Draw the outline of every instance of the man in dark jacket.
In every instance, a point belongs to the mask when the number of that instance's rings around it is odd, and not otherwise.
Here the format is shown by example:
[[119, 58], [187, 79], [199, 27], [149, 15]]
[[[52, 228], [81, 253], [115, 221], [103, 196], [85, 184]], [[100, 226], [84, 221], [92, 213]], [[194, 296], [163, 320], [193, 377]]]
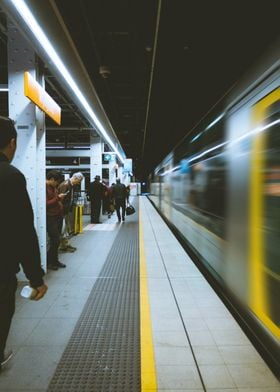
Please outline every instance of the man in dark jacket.
[[120, 182], [120, 178], [116, 180], [116, 184], [113, 188], [113, 197], [115, 201], [115, 206], [118, 218], [118, 221], [121, 222], [121, 220], [120, 207], [122, 210], [122, 221], [125, 221], [125, 214], [126, 204], [127, 190], [125, 185]]
[[103, 185], [100, 181], [100, 176], [96, 175], [94, 181], [90, 183], [89, 192], [90, 199], [91, 203], [91, 223], [100, 223], [99, 218], [100, 220], [100, 215], [101, 205], [102, 199], [105, 193], [105, 189]]
[[0, 215], [1, 219], [0, 232], [0, 247], [1, 251], [0, 262], [0, 368], [6, 361], [8, 357], [4, 353], [7, 338], [15, 308], [15, 293], [17, 285], [17, 280], [16, 275], [19, 270], [20, 263], [31, 287], [37, 289], [37, 295], [32, 299], [37, 300], [42, 298], [47, 291], [47, 287], [44, 283], [43, 278], [44, 272], [41, 266], [40, 254], [37, 236], [34, 226], [34, 218], [31, 204], [26, 187], [26, 181], [24, 176], [20, 171], [10, 164], [14, 156], [16, 149], [16, 142], [17, 134], [12, 120], [4, 117], [0, 117]]

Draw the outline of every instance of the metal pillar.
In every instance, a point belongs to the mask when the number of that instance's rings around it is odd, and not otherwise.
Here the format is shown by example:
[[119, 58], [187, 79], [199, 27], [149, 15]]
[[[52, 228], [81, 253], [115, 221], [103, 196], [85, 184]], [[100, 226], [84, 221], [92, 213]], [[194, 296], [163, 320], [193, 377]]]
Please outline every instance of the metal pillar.
[[[16, 121], [16, 126], [18, 134], [17, 143], [17, 149], [13, 164], [23, 172], [26, 178], [28, 191], [32, 204], [35, 217], [35, 224], [39, 238], [43, 269], [46, 269], [46, 207], [45, 184], [45, 124], [44, 114], [31, 103], [24, 95], [24, 71], [29, 71], [32, 76], [36, 79], [36, 55], [33, 49], [17, 29], [9, 21], [8, 26], [8, 75], [9, 97], [9, 116]], [[43, 83], [42, 75], [37, 82]]]
[[116, 159], [115, 159], [109, 162], [109, 180], [110, 186], [112, 183], [116, 183], [116, 177], [117, 179], [116, 172]]
[[90, 154], [90, 177], [91, 181], [93, 181], [95, 176], [98, 175], [102, 178], [102, 146], [101, 137], [97, 136], [90, 135], [90, 143], [91, 147]]
[[[36, 124], [36, 194], [36, 223], [37, 233], [38, 235], [41, 253], [41, 259], [45, 270], [46, 270], [47, 262], [46, 255], [47, 251], [46, 230], [46, 161], [46, 138], [45, 115], [37, 106], [35, 110]], [[45, 85], [44, 75], [40, 71], [40, 67], [39, 66], [37, 80], [44, 89]]]

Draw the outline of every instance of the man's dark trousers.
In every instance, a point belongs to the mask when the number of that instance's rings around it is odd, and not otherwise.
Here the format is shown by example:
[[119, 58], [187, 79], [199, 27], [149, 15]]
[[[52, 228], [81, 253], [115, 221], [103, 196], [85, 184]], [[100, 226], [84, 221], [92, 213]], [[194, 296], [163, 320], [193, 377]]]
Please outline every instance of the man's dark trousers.
[[100, 223], [99, 218], [100, 220], [101, 204], [101, 199], [96, 199], [91, 202], [91, 223]]
[[118, 218], [119, 222], [121, 219], [120, 208], [122, 208], [122, 220], [126, 219], [125, 218], [126, 201], [125, 199], [117, 199], [116, 197], [115, 201], [115, 205]]
[[48, 265], [56, 265], [58, 262], [58, 250], [60, 242], [61, 231], [62, 227], [63, 219], [61, 216], [47, 216], [47, 231], [50, 241], [50, 245], [49, 249], [47, 253], [47, 261]]
[[17, 286], [17, 280], [15, 276], [10, 278], [5, 281], [0, 281], [0, 361], [1, 363], [4, 357], [4, 352], [9, 331], [12, 319], [15, 309], [15, 294]]

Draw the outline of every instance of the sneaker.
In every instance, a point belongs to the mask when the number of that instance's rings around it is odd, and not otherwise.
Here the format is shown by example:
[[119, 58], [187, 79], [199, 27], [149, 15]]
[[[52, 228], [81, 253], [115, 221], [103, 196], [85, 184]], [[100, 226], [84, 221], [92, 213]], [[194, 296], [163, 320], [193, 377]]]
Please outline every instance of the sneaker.
[[70, 245], [67, 245], [66, 249], [68, 250], [66, 251], [74, 252], [78, 249], [77, 248]]
[[68, 251], [68, 248], [66, 247], [59, 247], [59, 251], [66, 252]]
[[59, 261], [58, 260], [55, 266], [58, 268], [64, 268], [67, 266]]
[[13, 356], [13, 353], [10, 349], [8, 352], [4, 353], [4, 356], [0, 364], [0, 368], [8, 363]]

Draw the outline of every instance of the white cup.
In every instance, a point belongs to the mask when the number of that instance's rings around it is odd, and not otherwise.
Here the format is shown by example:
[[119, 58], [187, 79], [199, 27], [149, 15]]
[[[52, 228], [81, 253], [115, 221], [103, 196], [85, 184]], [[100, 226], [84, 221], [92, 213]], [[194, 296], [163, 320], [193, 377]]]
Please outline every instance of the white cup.
[[31, 299], [35, 297], [37, 293], [37, 290], [29, 286], [24, 286], [21, 292], [21, 296], [28, 299]]

